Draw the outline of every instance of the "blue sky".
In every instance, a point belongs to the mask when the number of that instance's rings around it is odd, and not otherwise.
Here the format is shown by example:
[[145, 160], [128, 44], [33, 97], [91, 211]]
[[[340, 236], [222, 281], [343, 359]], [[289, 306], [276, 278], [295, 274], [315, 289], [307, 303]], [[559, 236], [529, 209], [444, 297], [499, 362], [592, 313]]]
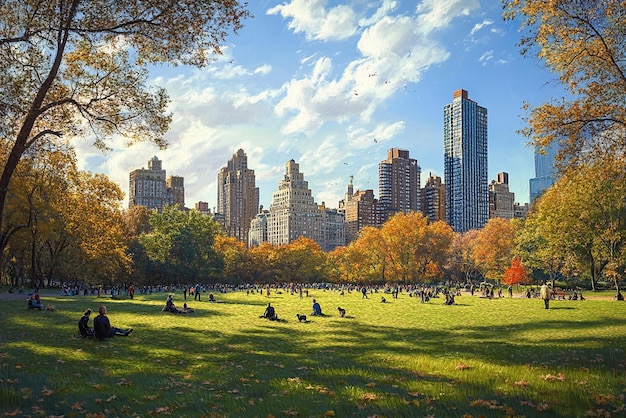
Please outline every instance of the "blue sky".
[[165, 87], [170, 93], [173, 122], [166, 136], [170, 147], [164, 152], [147, 143], [125, 148], [121, 139], [114, 140], [112, 151], [103, 156], [86, 142], [77, 144], [81, 169], [105, 173], [128, 193], [128, 172], [146, 166], [153, 154], [162, 160], [168, 175], [184, 176], [186, 207], [193, 207], [196, 201], [207, 201], [212, 209], [217, 202], [216, 181], [218, 172], [240, 147], [247, 153], [249, 168], [255, 170], [261, 205], [268, 208], [287, 161], [293, 158], [299, 165], [317, 202], [336, 208], [352, 174], [355, 189], [372, 189], [378, 198], [378, 164], [392, 147], [407, 149], [422, 169], [422, 188], [429, 173], [443, 177], [443, 106], [452, 101], [453, 90], [466, 89], [470, 98], [488, 109], [488, 156], [489, 182], [501, 171], [509, 172], [510, 187], [519, 203], [528, 202], [528, 180], [534, 176], [533, 150], [526, 145], [526, 139], [515, 132], [523, 126], [523, 101], [535, 106], [561, 94], [552, 74], [536, 59], [520, 56], [518, 22], [503, 22], [501, 4], [498, 0], [348, 1], [316, 0], [252, 0], [249, 7], [254, 16], [237, 35], [229, 35], [221, 56], [205, 68], [163, 67], [151, 69], [151, 83]]

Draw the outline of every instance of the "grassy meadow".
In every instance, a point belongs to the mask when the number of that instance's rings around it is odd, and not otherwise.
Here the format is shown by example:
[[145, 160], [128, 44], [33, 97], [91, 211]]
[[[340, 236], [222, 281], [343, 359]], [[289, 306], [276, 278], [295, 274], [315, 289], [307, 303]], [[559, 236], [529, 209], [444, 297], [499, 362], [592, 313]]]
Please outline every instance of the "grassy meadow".
[[[1, 301], [0, 318], [0, 416], [130, 417], [161, 416], [190, 417], [471, 417], [540, 416], [544, 417], [625, 416], [626, 378], [626, 304], [605, 298], [580, 301], [551, 301], [551, 310], [544, 310], [542, 300], [517, 297], [491, 300], [465, 294], [456, 298], [456, 305], [444, 306], [440, 298], [424, 304], [404, 293], [381, 304], [381, 293], [362, 300], [361, 294], [311, 290], [308, 297], [272, 292], [271, 297], [243, 292], [216, 294], [218, 303], [210, 303], [205, 292], [201, 302], [188, 300], [194, 314], [176, 315], [161, 312], [167, 294], [136, 295], [134, 300], [43, 294], [44, 304], [54, 304], [57, 311], [27, 311], [24, 299]], [[130, 337], [117, 337], [105, 342], [77, 338], [77, 322], [85, 309], [105, 304], [113, 326], [135, 328]], [[309, 323], [297, 322], [296, 313], [309, 315], [313, 297], [319, 301], [326, 316], [309, 318]], [[274, 322], [259, 318], [269, 300], [282, 320]], [[174, 301], [182, 308], [183, 293], [176, 292]], [[348, 310], [345, 319], [337, 315], [338, 305]]]

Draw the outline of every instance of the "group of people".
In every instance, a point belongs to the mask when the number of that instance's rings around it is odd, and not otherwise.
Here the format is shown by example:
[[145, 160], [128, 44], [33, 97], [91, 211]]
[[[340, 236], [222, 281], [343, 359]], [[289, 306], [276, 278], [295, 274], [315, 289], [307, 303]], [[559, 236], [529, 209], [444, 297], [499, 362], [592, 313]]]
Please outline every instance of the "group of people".
[[183, 305], [183, 309], [178, 309], [175, 305], [173, 299], [173, 295], [169, 294], [167, 298], [165, 306], [163, 309], [164, 312], [168, 312], [178, 314], [193, 313], [194, 311], [193, 309], [188, 307], [186, 301]]
[[83, 314], [78, 323], [79, 331], [82, 337], [94, 337], [99, 340], [105, 340], [117, 336], [128, 336], [133, 330], [133, 328], [123, 329], [111, 326], [109, 319], [106, 315], [107, 311], [105, 306], [100, 306], [98, 312], [100, 314], [93, 319], [93, 328], [89, 327], [89, 322], [92, 311], [91, 309], [87, 309]]

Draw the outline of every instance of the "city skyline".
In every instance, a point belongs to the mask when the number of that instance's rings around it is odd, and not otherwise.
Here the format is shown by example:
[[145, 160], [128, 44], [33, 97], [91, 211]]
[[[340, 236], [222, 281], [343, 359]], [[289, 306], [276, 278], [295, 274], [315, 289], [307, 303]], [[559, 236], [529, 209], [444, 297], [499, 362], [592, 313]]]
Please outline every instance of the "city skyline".
[[127, 175], [154, 154], [164, 161], [170, 174], [184, 177], [187, 207], [204, 200], [213, 208], [217, 207], [217, 173], [239, 147], [247, 152], [249, 168], [255, 170], [261, 205], [267, 207], [286, 161], [295, 159], [306, 173], [317, 203], [336, 208], [352, 175], [355, 190], [373, 189], [378, 197], [378, 164], [390, 148], [408, 149], [422, 169], [421, 188], [430, 173], [443, 177], [443, 123], [441, 110], [456, 89], [470, 90], [472, 99], [489, 109], [489, 181], [502, 171], [509, 172], [510, 186], [518, 202], [529, 202], [529, 180], [534, 177], [534, 151], [516, 131], [524, 126], [521, 118], [524, 100], [534, 105], [562, 95], [558, 88], [547, 83], [556, 77], [542, 68], [538, 61], [521, 57], [515, 42], [519, 42], [518, 22], [503, 22], [500, 2], [453, 0], [411, 2], [405, 1], [355, 2], [295, 0], [284, 2], [266, 0], [249, 5], [254, 16], [237, 35], [230, 35], [221, 57], [202, 70], [183, 67], [151, 67], [151, 82], [167, 88], [171, 98], [172, 126], [166, 137], [170, 144], [165, 152], [148, 143], [125, 148], [122, 138], [114, 139], [111, 152], [104, 154], [92, 147], [89, 138], [75, 142], [80, 169], [106, 174], [121, 186], [128, 199]]

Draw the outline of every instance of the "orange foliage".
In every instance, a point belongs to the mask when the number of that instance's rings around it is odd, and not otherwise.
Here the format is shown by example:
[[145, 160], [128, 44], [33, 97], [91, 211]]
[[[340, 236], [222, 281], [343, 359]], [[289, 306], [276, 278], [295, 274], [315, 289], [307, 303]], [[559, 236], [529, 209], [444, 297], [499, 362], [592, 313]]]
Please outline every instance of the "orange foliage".
[[506, 270], [504, 274], [504, 278], [503, 282], [508, 285], [525, 284], [531, 283], [532, 279], [529, 275], [527, 269], [522, 264], [518, 258], [514, 258], [511, 263], [511, 266]]

